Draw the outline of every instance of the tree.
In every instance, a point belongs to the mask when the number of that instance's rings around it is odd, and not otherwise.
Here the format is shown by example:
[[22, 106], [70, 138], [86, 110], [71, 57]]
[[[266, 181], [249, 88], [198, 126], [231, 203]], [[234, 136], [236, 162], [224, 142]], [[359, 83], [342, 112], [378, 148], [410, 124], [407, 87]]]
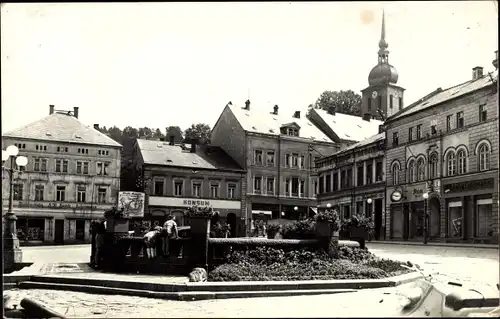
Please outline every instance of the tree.
[[170, 138], [170, 136], [174, 135], [174, 142], [177, 143], [181, 143], [183, 140], [183, 136], [182, 131], [179, 126], [168, 126], [166, 129], [166, 138], [169, 142]]
[[161, 140], [165, 138], [165, 137], [162, 132], [158, 127], [154, 132], [153, 134], [152, 132], [152, 138], [157, 140]]
[[191, 128], [186, 129], [184, 133], [184, 137], [186, 142], [190, 142], [193, 139], [197, 139], [200, 145], [201, 144], [209, 144], [210, 142], [211, 129], [209, 125], [207, 124], [200, 123], [198, 124], [192, 124]]
[[315, 103], [315, 109], [322, 109], [328, 112], [334, 111], [340, 113], [358, 116], [361, 116], [361, 104], [362, 100], [360, 95], [351, 90], [344, 91], [342, 90], [340, 91], [324, 91], [320, 96]]
[[148, 127], [142, 127], [144, 128], [139, 128], [138, 133], [138, 138], [145, 139], [151, 139], [153, 135], [153, 130]]

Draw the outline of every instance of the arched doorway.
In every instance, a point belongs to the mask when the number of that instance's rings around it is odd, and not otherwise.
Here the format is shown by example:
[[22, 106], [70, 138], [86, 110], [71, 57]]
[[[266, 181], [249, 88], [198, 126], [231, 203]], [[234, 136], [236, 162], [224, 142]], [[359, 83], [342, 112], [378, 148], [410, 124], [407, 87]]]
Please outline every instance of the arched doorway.
[[440, 236], [440, 214], [441, 216], [440, 207], [440, 201], [438, 197], [436, 196], [432, 196], [429, 200], [429, 206], [428, 210], [429, 216], [429, 237], [434, 238], [439, 238]]
[[233, 213], [228, 213], [226, 219], [227, 217], [227, 223], [230, 227], [230, 237], [236, 237], [236, 233], [238, 232], [236, 219], [236, 215]]

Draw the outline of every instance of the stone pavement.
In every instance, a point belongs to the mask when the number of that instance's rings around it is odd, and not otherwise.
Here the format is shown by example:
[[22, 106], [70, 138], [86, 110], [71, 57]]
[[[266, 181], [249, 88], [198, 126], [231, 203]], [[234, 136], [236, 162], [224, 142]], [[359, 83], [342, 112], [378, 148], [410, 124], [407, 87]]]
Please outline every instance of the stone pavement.
[[22, 298], [29, 297], [37, 300], [54, 310], [69, 317], [88, 318], [110, 318], [114, 317], [129, 318], [202, 317], [206, 318], [255, 317], [263, 318], [269, 317], [379, 317], [398, 316], [402, 297], [395, 294], [394, 288], [383, 288], [381, 289], [368, 289], [353, 293], [330, 295], [279, 297], [215, 300], [185, 302], [125, 296], [88, 294], [84, 293], [47, 290], [9, 290], [8, 292], [11, 297], [9, 304], [18, 304]]

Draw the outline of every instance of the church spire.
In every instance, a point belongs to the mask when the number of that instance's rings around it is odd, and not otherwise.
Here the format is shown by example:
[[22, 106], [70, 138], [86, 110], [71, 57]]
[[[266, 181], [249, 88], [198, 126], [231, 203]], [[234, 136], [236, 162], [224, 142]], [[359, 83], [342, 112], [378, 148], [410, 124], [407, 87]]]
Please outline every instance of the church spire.
[[386, 37], [385, 24], [385, 11], [383, 11], [382, 17], [381, 38], [379, 42], [379, 49], [378, 53], [379, 59], [379, 64], [386, 63], [388, 63], [388, 57], [389, 51], [387, 50], [388, 46], [388, 44], [385, 38]]

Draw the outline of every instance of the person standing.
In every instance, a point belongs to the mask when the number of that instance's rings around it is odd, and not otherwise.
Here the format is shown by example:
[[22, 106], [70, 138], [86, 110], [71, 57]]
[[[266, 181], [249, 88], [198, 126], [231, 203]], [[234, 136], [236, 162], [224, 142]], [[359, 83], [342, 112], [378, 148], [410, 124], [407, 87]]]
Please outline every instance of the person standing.
[[160, 233], [160, 229], [156, 227], [153, 228], [153, 229], [144, 235], [144, 240], [146, 248], [147, 258], [151, 259], [156, 257], [156, 242], [157, 238]]
[[105, 236], [106, 230], [105, 221], [101, 221], [97, 226], [96, 242], [96, 246], [94, 264], [96, 268], [99, 268], [101, 264], [101, 259], [102, 259], [105, 241]]
[[169, 254], [169, 244], [170, 240], [178, 237], [178, 233], [177, 224], [175, 220], [175, 216], [173, 215], [169, 215], [166, 222], [164, 224], [163, 229], [163, 233], [166, 234], [162, 237], [163, 241], [163, 250], [164, 256], [168, 256]]

